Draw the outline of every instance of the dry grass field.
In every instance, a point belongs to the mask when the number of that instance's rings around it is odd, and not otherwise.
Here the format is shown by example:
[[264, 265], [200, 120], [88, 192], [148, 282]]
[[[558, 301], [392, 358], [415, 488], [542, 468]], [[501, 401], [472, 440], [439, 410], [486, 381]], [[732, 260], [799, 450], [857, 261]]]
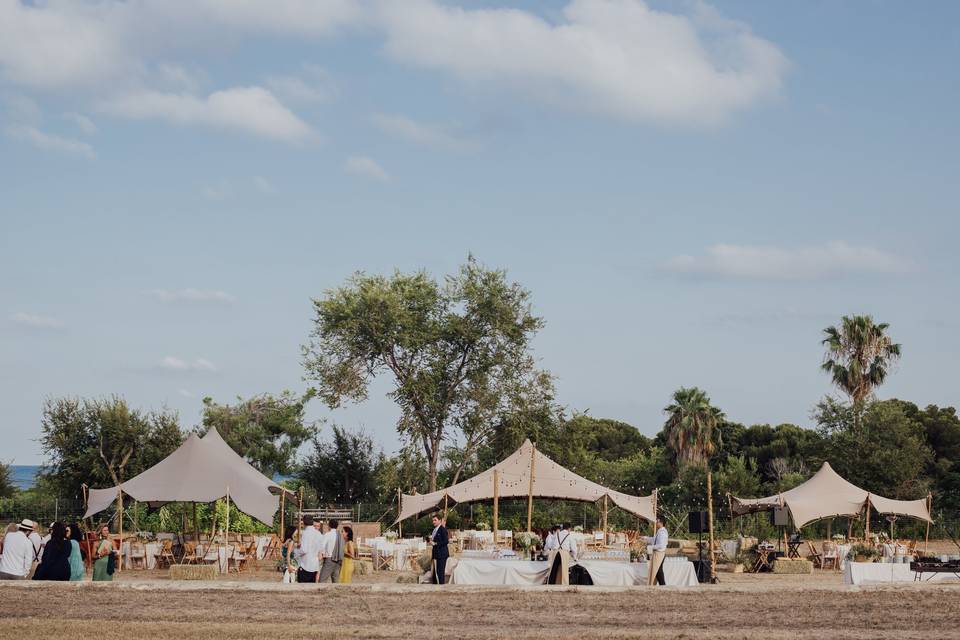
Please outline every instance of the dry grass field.
[[[659, 588], [536, 587], [508, 588], [396, 584], [397, 574], [377, 573], [354, 585], [285, 585], [253, 579], [240, 582], [188, 583], [151, 579], [142, 572], [126, 572], [120, 581], [110, 584], [78, 583], [0, 583], [0, 638], [88, 637], [103, 640], [146, 638], [153, 640], [186, 640], [220, 638], [269, 638], [278, 640], [311, 638], [583, 638], [755, 638], [799, 640], [817, 638], [960, 638], [960, 584], [861, 588], [843, 587], [839, 575], [831, 572], [809, 576], [724, 575], [722, 584], [691, 589]], [[248, 576], [267, 579], [267, 572]]]

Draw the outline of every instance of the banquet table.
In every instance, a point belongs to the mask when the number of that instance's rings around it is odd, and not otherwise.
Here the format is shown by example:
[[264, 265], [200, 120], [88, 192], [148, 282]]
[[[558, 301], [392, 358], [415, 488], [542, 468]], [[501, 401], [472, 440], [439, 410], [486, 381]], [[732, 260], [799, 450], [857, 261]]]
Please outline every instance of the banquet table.
[[[452, 571], [451, 583], [456, 584], [491, 585], [545, 585], [549, 576], [549, 563], [545, 561], [532, 561], [468, 558], [461, 557]], [[585, 560], [577, 563], [587, 569], [595, 586], [630, 586], [647, 584], [647, 562], [635, 563], [598, 560]], [[684, 561], [664, 561], [664, 577], [668, 586], [698, 586], [698, 582], [693, 563]]]
[[[906, 582], [915, 582], [915, 572], [911, 570], [909, 564], [895, 563], [865, 563], [849, 561], [845, 566], [843, 576], [844, 584], [855, 585]], [[923, 582], [959, 581], [953, 574], [945, 573], [930, 573], [923, 576]]]
[[228, 573], [229, 559], [233, 551], [233, 547], [216, 543], [212, 544], [198, 544], [197, 548], [198, 554], [202, 555], [204, 563], [211, 564], [217, 562], [220, 573]]
[[[161, 551], [162, 545], [160, 542], [141, 543], [145, 550], [145, 565], [147, 569], [154, 569], [156, 566], [156, 555]], [[122, 542], [122, 552], [124, 560], [123, 565], [124, 569], [133, 569], [133, 561], [130, 555], [130, 542]]]

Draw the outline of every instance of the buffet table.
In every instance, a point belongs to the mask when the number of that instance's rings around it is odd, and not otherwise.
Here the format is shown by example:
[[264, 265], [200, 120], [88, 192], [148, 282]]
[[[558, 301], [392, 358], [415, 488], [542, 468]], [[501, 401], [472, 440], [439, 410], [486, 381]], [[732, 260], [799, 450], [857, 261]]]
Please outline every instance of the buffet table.
[[[853, 585], [890, 583], [905, 582], [915, 582], [915, 572], [911, 569], [909, 564], [895, 563], [869, 563], [848, 561], [845, 565], [843, 575], [844, 584]], [[957, 581], [956, 577], [950, 573], [923, 574], [923, 582]]]
[[[545, 561], [527, 561], [460, 557], [452, 572], [451, 579], [452, 584], [497, 585], [545, 585], [549, 576], [549, 564]], [[630, 586], [647, 584], [647, 562], [633, 563], [597, 560], [585, 560], [577, 563], [585, 568], [590, 575], [595, 586]], [[697, 586], [698, 582], [693, 563], [685, 560], [679, 561], [671, 560], [664, 562], [664, 577], [668, 586]]]

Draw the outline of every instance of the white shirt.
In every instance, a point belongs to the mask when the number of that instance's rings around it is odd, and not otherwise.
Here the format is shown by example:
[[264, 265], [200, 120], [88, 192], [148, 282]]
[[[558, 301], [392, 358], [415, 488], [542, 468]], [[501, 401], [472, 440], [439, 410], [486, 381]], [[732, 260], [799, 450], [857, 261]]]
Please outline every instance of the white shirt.
[[557, 537], [559, 548], [566, 550], [569, 552], [573, 560], [577, 560], [578, 550], [576, 542], [570, 531], [562, 528]]
[[651, 550], [658, 551], [662, 551], [666, 550], [668, 542], [668, 533], [665, 526], [661, 526], [656, 532], [654, 537], [646, 537], [647, 544], [649, 545]]
[[304, 528], [301, 533], [299, 566], [305, 571], [310, 572], [315, 572], [319, 571], [320, 566], [318, 557], [321, 550], [321, 541], [322, 535], [312, 526]]
[[558, 542], [556, 533], [550, 532], [547, 536], [544, 543], [544, 551], [550, 551], [558, 548]]
[[322, 554], [325, 559], [333, 559], [337, 543], [340, 537], [340, 533], [338, 529], [331, 529], [322, 535]]
[[27, 536], [32, 543], [36, 554], [39, 555], [42, 549], [44, 543], [40, 536], [37, 532], [33, 531]]
[[30, 571], [35, 553], [33, 544], [22, 531], [15, 531], [6, 534], [4, 538], [3, 553], [0, 559], [0, 572], [26, 577]]

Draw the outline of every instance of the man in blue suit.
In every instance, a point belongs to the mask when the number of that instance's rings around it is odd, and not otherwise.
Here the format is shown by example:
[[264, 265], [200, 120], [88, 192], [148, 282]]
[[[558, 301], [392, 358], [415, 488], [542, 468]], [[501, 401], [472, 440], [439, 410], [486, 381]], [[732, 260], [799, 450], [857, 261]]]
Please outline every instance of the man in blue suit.
[[445, 584], [445, 569], [447, 560], [449, 556], [449, 551], [448, 547], [449, 539], [448, 532], [439, 515], [433, 513], [432, 522], [434, 529], [430, 536], [432, 544], [432, 559], [434, 563], [435, 584]]

